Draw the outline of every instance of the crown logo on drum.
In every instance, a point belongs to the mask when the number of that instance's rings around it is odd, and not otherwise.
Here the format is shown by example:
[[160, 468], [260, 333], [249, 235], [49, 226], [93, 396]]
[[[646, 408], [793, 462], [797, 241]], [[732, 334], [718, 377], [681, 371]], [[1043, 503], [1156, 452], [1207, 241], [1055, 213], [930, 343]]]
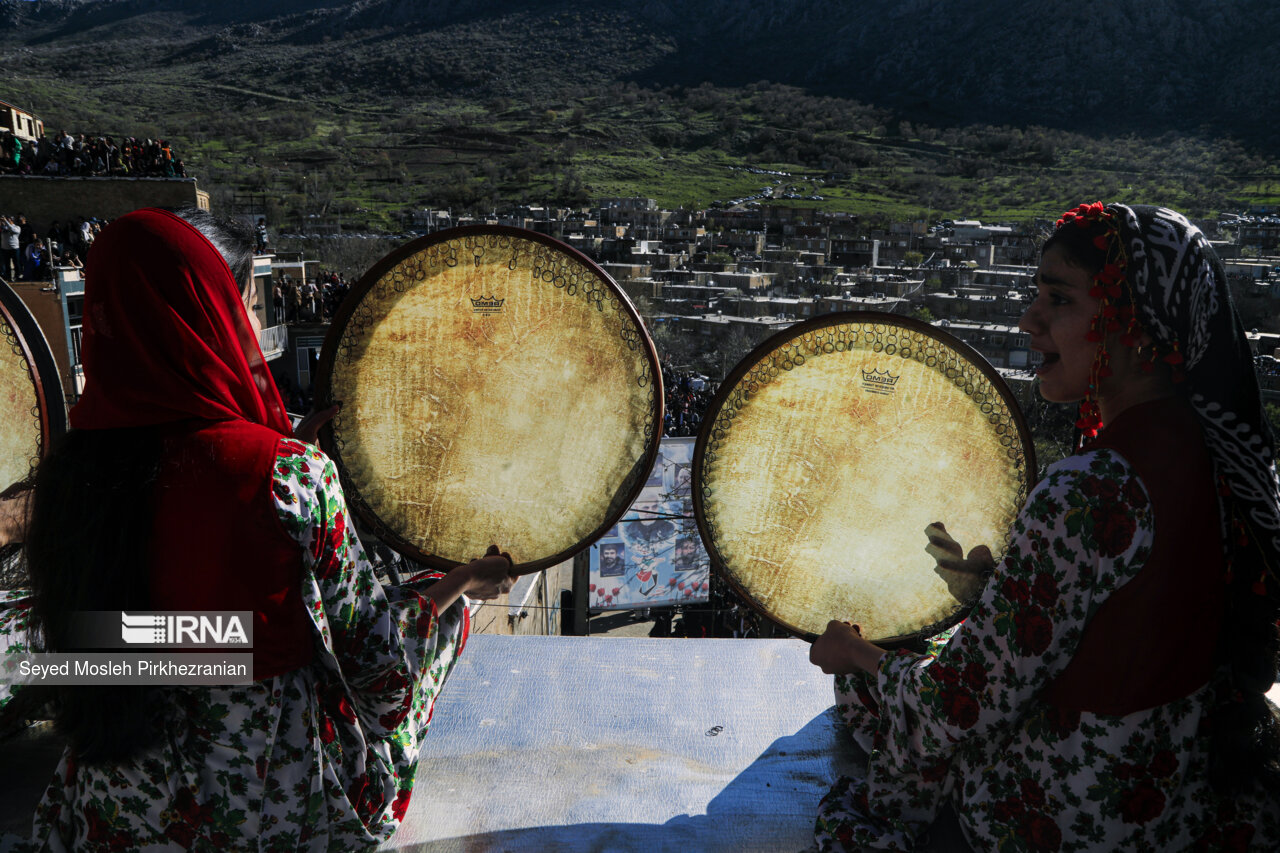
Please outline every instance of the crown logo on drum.
[[473, 308], [473, 313], [488, 314], [492, 314], [501, 312], [505, 299], [494, 296], [489, 297], [469, 298]]
[[887, 370], [882, 371], [873, 369], [861, 369], [862, 385], [863, 390], [873, 394], [888, 396], [895, 394], [895, 387], [900, 375], [893, 375]]
[[895, 386], [901, 375], [893, 375], [887, 370], [882, 371], [876, 370], [870, 370], [862, 369], [862, 377], [864, 382], [877, 385], [890, 386]]

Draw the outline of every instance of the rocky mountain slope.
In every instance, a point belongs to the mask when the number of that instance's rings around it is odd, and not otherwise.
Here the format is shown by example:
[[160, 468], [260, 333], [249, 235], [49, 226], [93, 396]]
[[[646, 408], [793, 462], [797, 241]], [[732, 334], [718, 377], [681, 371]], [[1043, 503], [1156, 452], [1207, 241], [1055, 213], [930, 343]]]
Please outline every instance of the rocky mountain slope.
[[1081, 0], [1068, 4], [1029, 0], [494, 0], [220, 0], [0, 0], [0, 55], [6, 63], [90, 78], [109, 73], [179, 72], [216, 82], [264, 89], [283, 97], [304, 97], [310, 92], [344, 92], [381, 103], [397, 95], [538, 98], [548, 93], [581, 92], [619, 81], [648, 85], [742, 85], [766, 79], [883, 107], [929, 123], [1032, 123], [1107, 134], [1200, 130], [1257, 140], [1269, 132], [1261, 118], [1280, 108], [1280, 64], [1273, 61], [1280, 30], [1280, 5], [1268, 0]]

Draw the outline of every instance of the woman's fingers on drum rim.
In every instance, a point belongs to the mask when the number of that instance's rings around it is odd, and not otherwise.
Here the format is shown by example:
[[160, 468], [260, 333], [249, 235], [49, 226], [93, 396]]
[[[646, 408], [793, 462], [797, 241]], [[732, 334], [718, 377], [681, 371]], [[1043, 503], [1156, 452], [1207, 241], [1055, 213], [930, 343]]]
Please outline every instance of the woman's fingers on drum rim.
[[964, 556], [958, 545], [953, 550], [931, 543], [926, 546], [926, 553], [936, 561], [941, 567], [955, 571], [963, 570]]
[[507, 561], [509, 570], [514, 570], [514, 561], [509, 552], [501, 550], [497, 544], [491, 544], [485, 551], [484, 557], [502, 556]]
[[990, 564], [983, 561], [975, 561], [956, 558], [957, 559], [937, 559], [938, 567], [959, 574], [966, 574], [979, 575], [986, 571]]
[[970, 550], [967, 559], [962, 547], [946, 530], [943, 522], [935, 522], [924, 529], [929, 540], [925, 550], [937, 563], [938, 567], [953, 572], [969, 574], [981, 574], [995, 564], [989, 548], [983, 544]]
[[927, 526], [924, 531], [930, 542], [926, 549], [934, 548], [955, 554], [959, 557], [963, 557], [963, 550], [959, 543], [947, 532], [944, 525], [940, 522], [936, 522]]

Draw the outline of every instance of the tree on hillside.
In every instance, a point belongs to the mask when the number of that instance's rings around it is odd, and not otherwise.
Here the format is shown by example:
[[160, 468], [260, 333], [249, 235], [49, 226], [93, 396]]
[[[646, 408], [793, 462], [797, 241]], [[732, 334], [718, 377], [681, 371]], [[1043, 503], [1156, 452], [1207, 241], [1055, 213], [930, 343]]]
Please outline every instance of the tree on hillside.
[[701, 349], [699, 335], [679, 331], [673, 322], [661, 322], [650, 325], [651, 335], [661, 363], [670, 367], [679, 369], [689, 367], [693, 364]]
[[704, 367], [704, 371], [717, 382], [722, 381], [728, 374], [756, 344], [756, 340], [741, 327], [735, 326], [728, 329], [722, 334], [709, 340], [710, 347], [701, 354], [700, 362]]

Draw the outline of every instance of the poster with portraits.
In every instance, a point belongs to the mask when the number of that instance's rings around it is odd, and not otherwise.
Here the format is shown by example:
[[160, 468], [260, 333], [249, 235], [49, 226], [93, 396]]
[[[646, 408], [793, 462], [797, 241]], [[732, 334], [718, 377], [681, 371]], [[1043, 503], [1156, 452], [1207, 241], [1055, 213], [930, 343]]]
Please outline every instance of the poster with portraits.
[[709, 599], [709, 560], [694, 523], [691, 490], [691, 471], [695, 437], [664, 438], [648, 482], [621, 521], [589, 550], [589, 607], [593, 610], [626, 609], [704, 603]]

